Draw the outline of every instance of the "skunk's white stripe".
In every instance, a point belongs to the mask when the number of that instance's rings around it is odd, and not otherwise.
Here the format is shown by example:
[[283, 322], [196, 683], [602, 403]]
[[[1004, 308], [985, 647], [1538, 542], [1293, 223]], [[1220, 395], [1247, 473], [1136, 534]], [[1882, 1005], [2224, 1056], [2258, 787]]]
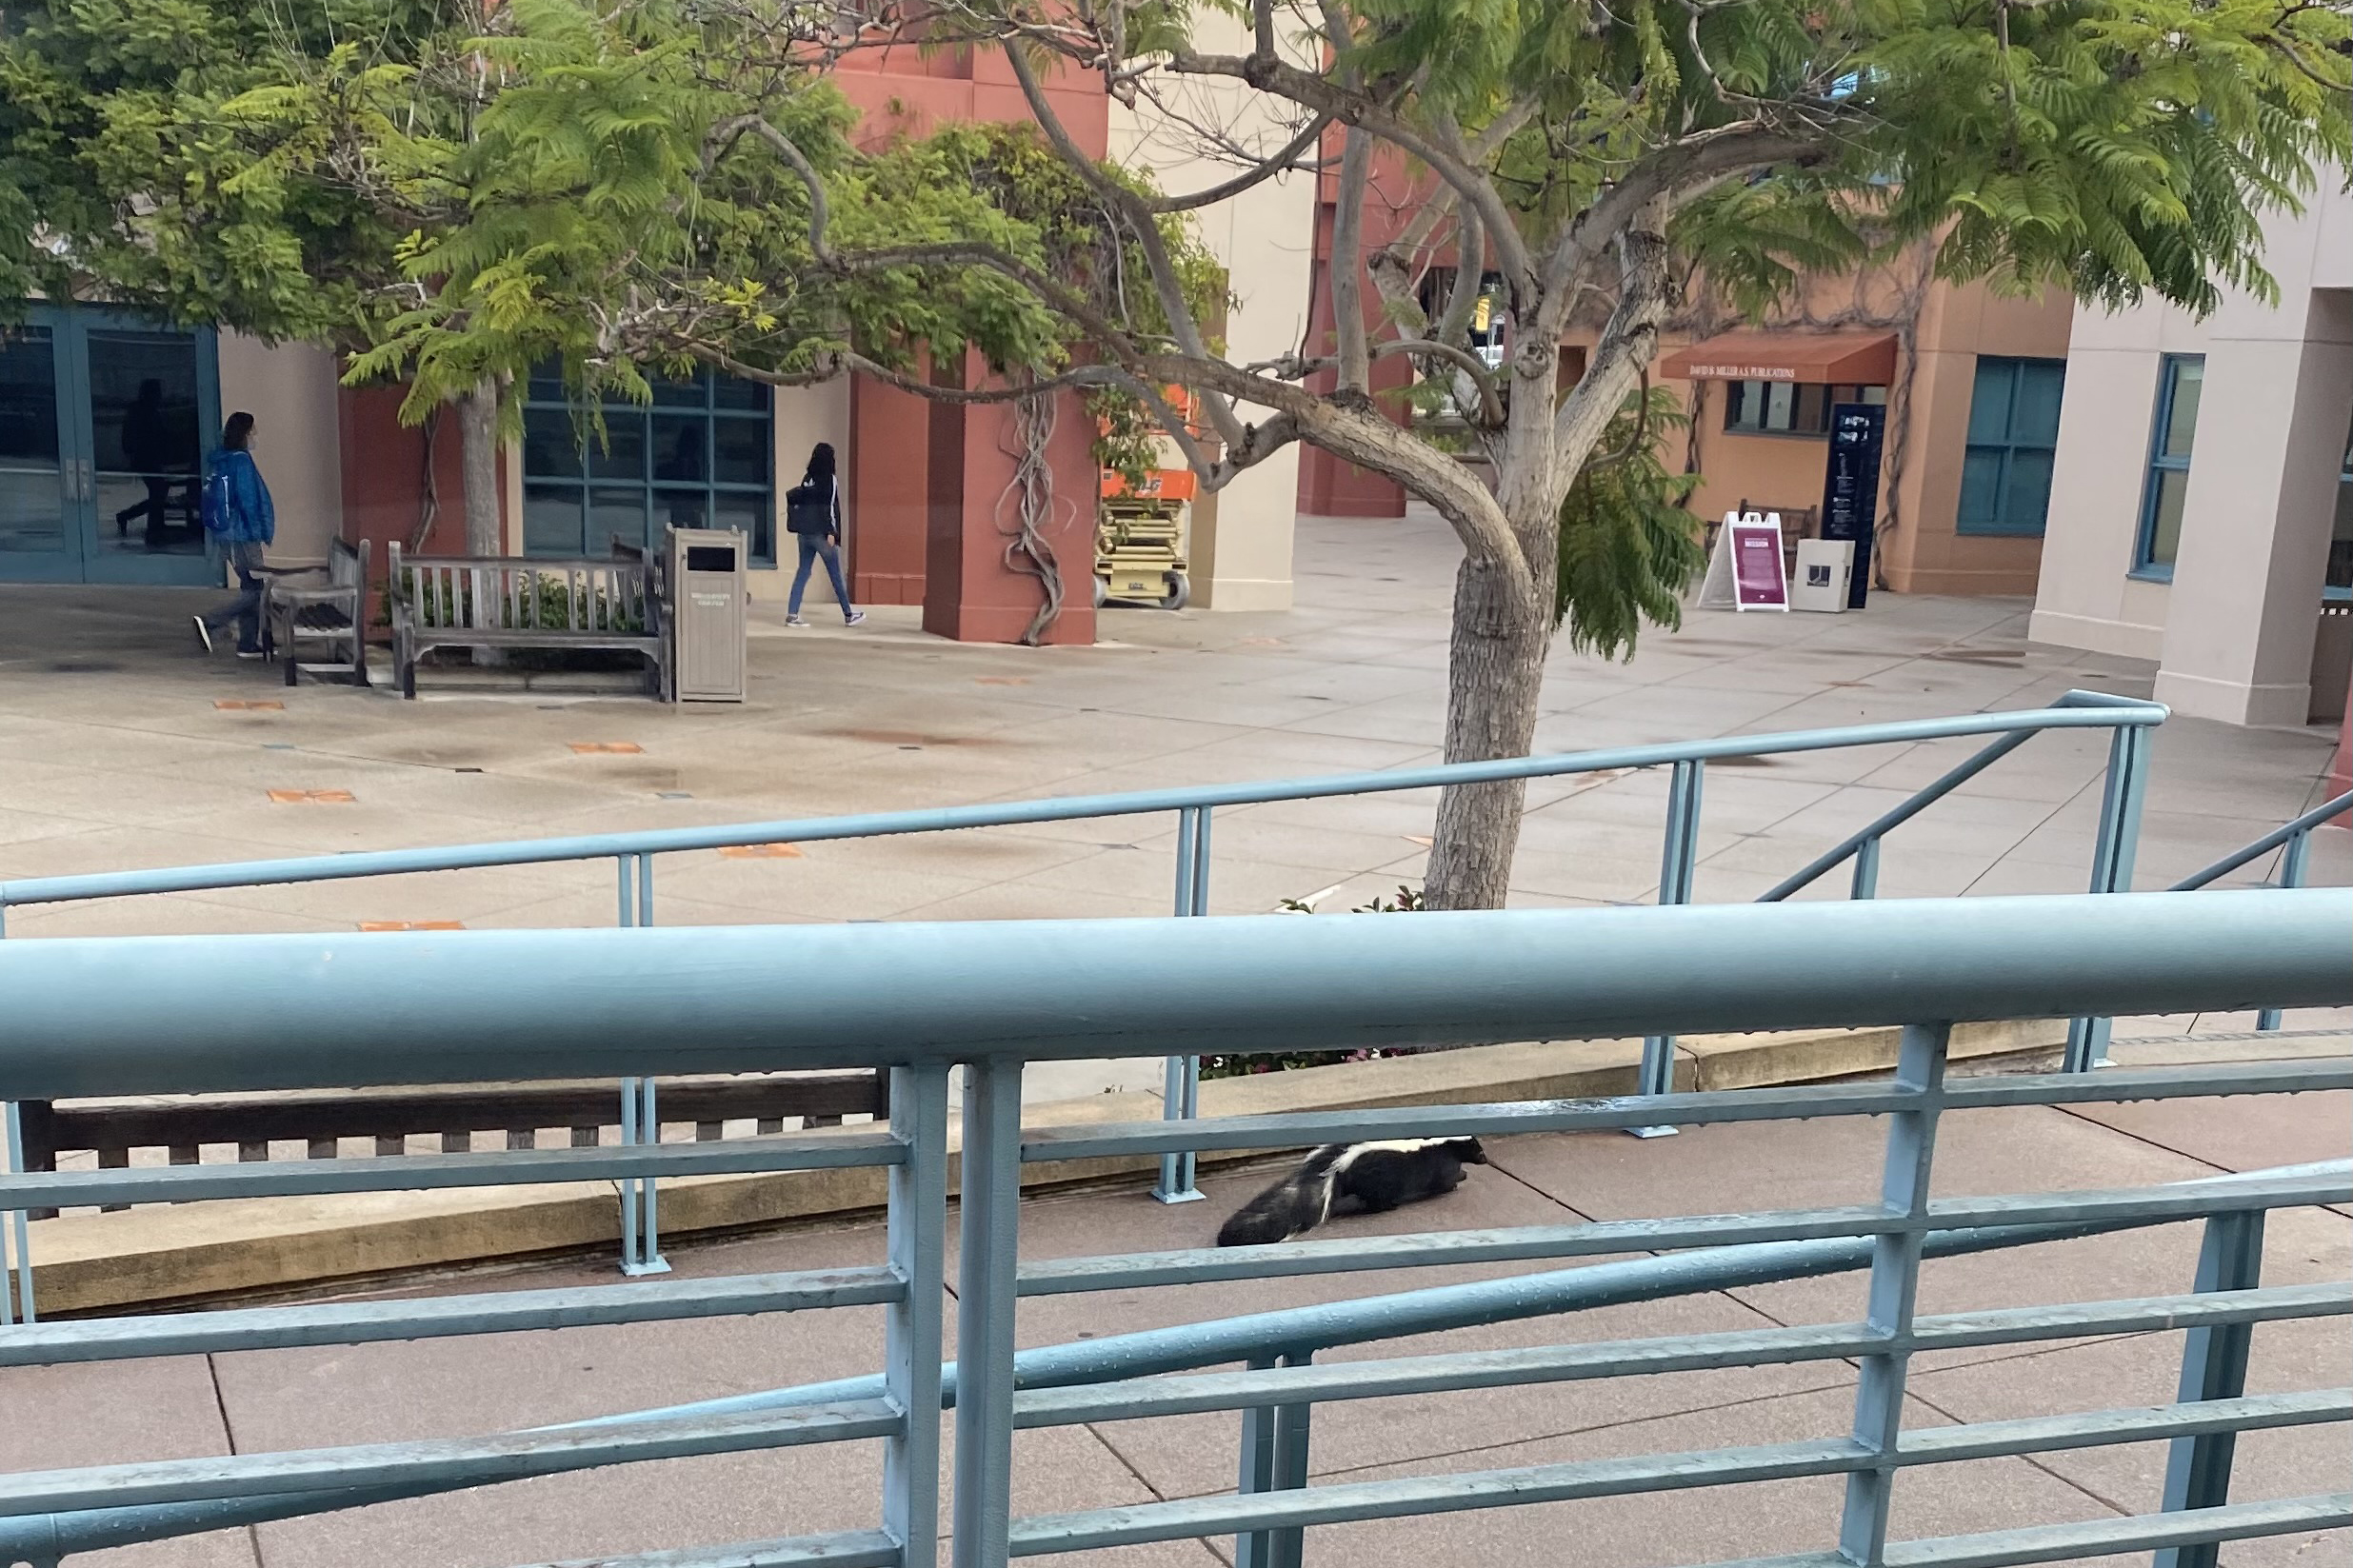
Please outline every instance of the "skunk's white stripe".
[[1377, 1152], [1411, 1153], [1466, 1141], [1463, 1137], [1366, 1141], [1348, 1146], [1333, 1162], [1328, 1170], [1335, 1178], [1361, 1155]]

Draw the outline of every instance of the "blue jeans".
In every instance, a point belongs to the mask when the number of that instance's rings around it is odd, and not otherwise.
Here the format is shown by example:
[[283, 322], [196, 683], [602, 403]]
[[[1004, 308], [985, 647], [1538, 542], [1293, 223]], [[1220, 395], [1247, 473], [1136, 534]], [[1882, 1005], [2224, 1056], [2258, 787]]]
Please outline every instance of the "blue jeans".
[[240, 590], [236, 598], [203, 617], [206, 627], [217, 631], [233, 620], [237, 624], [239, 651], [254, 652], [260, 649], [260, 620], [265, 580], [258, 574], [264, 559], [265, 546], [258, 541], [238, 541], [228, 546], [228, 556], [236, 571]]
[[831, 536], [803, 534], [795, 536], [798, 546], [799, 560], [788, 601], [788, 614], [798, 617], [814, 562], [823, 559], [839, 605], [847, 619], [852, 608], [840, 560], [838, 546]]

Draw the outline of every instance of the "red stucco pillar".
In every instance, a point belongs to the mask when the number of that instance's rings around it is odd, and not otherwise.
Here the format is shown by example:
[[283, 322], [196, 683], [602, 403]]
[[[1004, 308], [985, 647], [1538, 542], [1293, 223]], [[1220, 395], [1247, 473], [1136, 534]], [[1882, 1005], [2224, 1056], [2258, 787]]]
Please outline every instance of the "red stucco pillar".
[[927, 439], [931, 406], [920, 397], [861, 376], [852, 377], [848, 495], [850, 515], [848, 566], [853, 600], [863, 605], [918, 605], [924, 602], [928, 506]]
[[[930, 412], [927, 462], [930, 496], [923, 621], [926, 631], [963, 642], [1019, 642], [1044, 601], [1039, 579], [1007, 564], [1007, 549], [1015, 531], [1013, 505], [1007, 493], [1017, 462], [1013, 409], [1007, 405], [933, 406]], [[1064, 595], [1062, 611], [1043, 639], [1051, 644], [1089, 644], [1096, 635], [1091, 584], [1098, 472], [1092, 453], [1093, 428], [1079, 399], [1067, 393], [1057, 399], [1057, 418], [1046, 457], [1053, 476], [1052, 515], [1041, 531], [1059, 567]]]

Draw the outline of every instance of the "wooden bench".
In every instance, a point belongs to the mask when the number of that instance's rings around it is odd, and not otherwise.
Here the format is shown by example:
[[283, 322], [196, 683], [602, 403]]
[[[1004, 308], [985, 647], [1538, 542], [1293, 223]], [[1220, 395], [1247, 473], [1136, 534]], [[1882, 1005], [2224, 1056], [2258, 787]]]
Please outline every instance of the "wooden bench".
[[[597, 1147], [604, 1129], [618, 1127], [620, 1098], [613, 1081], [318, 1091], [22, 1102], [25, 1167], [36, 1171], [55, 1170], [60, 1154], [94, 1151], [99, 1169], [129, 1167], [134, 1150], [162, 1149], [172, 1165], [200, 1163], [204, 1147], [233, 1145], [237, 1161], [268, 1161], [271, 1143], [300, 1142], [308, 1159], [343, 1158], [342, 1141], [370, 1141], [377, 1157], [403, 1157], [412, 1137], [436, 1135], [443, 1152], [469, 1152], [476, 1134], [502, 1134], [508, 1151], [542, 1147], [541, 1132], [554, 1131], [572, 1147]], [[666, 1125], [692, 1124], [695, 1141], [719, 1141], [748, 1121], [750, 1136], [781, 1133], [793, 1119], [804, 1128], [841, 1124], [845, 1116], [890, 1117], [887, 1069], [851, 1070], [663, 1078], [659, 1086], [659, 1114]]]
[[548, 558], [405, 557], [396, 542], [389, 546], [394, 665], [404, 698], [415, 697], [415, 664], [424, 653], [442, 646], [635, 651], [646, 656], [650, 692], [659, 698], [667, 686], [667, 646], [662, 604], [646, 561]]
[[[369, 541], [361, 540], [356, 546], [340, 539], [332, 540], [326, 566], [269, 578], [265, 597], [263, 636], [266, 650], [283, 660], [285, 685], [296, 685], [299, 674], [348, 676], [360, 685], [369, 685], [366, 663]], [[326, 658], [307, 661], [301, 656], [306, 647], [324, 652]], [[296, 582], [304, 576], [324, 578], [324, 582]]]

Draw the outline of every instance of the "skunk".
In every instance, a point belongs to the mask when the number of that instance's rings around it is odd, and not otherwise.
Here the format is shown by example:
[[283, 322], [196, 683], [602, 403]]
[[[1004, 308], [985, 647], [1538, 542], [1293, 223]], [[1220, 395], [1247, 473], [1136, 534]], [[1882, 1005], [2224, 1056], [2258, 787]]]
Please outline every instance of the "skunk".
[[1343, 1200], [1353, 1200], [1363, 1211], [1376, 1213], [1451, 1191], [1462, 1181], [1465, 1165], [1489, 1162], [1476, 1137], [1331, 1144], [1316, 1149], [1294, 1173], [1251, 1200], [1226, 1221], [1216, 1240], [1220, 1247], [1271, 1243], [1300, 1236], [1326, 1220]]

